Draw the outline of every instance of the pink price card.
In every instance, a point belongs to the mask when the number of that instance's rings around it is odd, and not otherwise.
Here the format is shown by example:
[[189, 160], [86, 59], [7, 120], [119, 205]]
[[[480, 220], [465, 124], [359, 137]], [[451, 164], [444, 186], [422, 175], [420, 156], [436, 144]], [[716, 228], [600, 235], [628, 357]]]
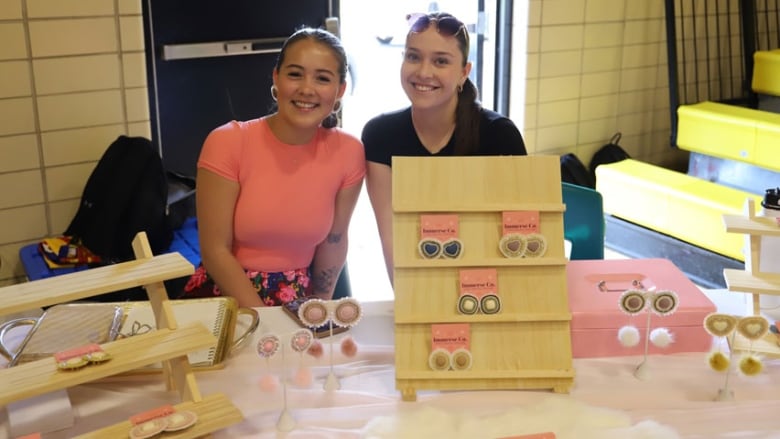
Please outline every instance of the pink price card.
[[460, 295], [469, 294], [473, 295], [478, 298], [480, 298], [487, 294], [498, 294], [497, 274], [497, 270], [493, 268], [486, 269], [467, 269], [459, 270], [459, 289]]
[[538, 233], [539, 229], [540, 215], [539, 211], [503, 211], [502, 215], [503, 235], [512, 234], [525, 234]]
[[470, 350], [470, 324], [466, 323], [454, 323], [452, 324], [434, 324], [431, 326], [432, 338], [432, 351], [440, 348], [452, 352], [460, 348]]
[[459, 218], [457, 214], [424, 214], [420, 216], [420, 239], [431, 238], [436, 239], [442, 242], [452, 238], [458, 238], [459, 232]]
[[130, 422], [134, 425], [137, 425], [149, 421], [153, 419], [164, 417], [174, 413], [176, 409], [171, 405], [165, 405], [134, 415], [129, 418]]
[[56, 361], [59, 362], [65, 361], [71, 358], [80, 357], [91, 353], [98, 352], [102, 352], [102, 347], [98, 344], [89, 344], [86, 345], [55, 353], [54, 356]]

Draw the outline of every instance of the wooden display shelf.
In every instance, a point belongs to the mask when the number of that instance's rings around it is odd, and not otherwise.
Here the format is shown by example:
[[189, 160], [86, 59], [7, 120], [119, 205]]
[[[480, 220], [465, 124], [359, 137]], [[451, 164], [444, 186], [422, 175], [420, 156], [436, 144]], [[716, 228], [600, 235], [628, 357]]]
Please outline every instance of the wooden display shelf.
[[[745, 270], [724, 269], [724, 277], [729, 291], [752, 294], [752, 311], [754, 316], [761, 316], [760, 301], [760, 295], [780, 295], [780, 274], [760, 272], [761, 242], [763, 236], [780, 236], [780, 228], [777, 224], [775, 219], [756, 215], [755, 202], [751, 197], [745, 201], [744, 215], [723, 215], [724, 223], [728, 232], [741, 233], [746, 234], [748, 247], [745, 262]], [[758, 341], [752, 342], [736, 332], [731, 343], [731, 350], [738, 351], [752, 352], [772, 358], [780, 358], [780, 336], [770, 332]]]
[[111, 360], [101, 364], [89, 365], [74, 371], [64, 371], [57, 369], [56, 363], [52, 357], [37, 360], [6, 369], [0, 370], [0, 381], [7, 384], [0, 393], [0, 407], [10, 402], [44, 394], [56, 390], [70, 387], [129, 371], [153, 363], [181, 356], [189, 352], [211, 347], [217, 343], [216, 338], [201, 324], [194, 324], [177, 330], [163, 329], [103, 344], [103, 350], [113, 356]]
[[780, 274], [758, 273], [750, 273], [742, 270], [730, 269], [724, 269], [724, 275], [729, 291], [745, 293], [761, 294], [780, 295]]
[[486, 323], [493, 323], [508, 322], [512, 323], [523, 322], [571, 322], [571, 313], [524, 313], [518, 312], [500, 313], [489, 315], [480, 314], [468, 315], [455, 314], [442, 312], [440, 316], [428, 314], [412, 315], [399, 317], [395, 320], [397, 324], [413, 324], [428, 323], [433, 319], [438, 322], [457, 323], [473, 323], [477, 322]]
[[776, 359], [780, 359], [780, 337], [779, 335], [769, 332], [760, 339], [756, 341], [751, 341], [745, 338], [740, 334], [736, 332], [734, 340], [730, 345], [730, 349], [735, 352], [747, 352], [760, 355], [762, 357]]
[[419, 256], [413, 259], [399, 258], [394, 266], [397, 268], [414, 268], [437, 267], [462, 267], [466, 266], [471, 267], [534, 266], [558, 266], [565, 267], [568, 261], [565, 257], [522, 258], [512, 259], [501, 257], [489, 258], [474, 260], [465, 257], [461, 259], [424, 259]]
[[[104, 267], [81, 271], [61, 276], [0, 288], [0, 315], [8, 314], [80, 299], [132, 287], [142, 286], [146, 292], [155, 317], [157, 330], [104, 344], [102, 349], [113, 357], [105, 363], [88, 365], [81, 369], [72, 371], [59, 371], [54, 360], [50, 357], [0, 370], [0, 381], [4, 386], [0, 391], [0, 406], [17, 401], [129, 371], [162, 361], [163, 379], [167, 390], [177, 390], [182, 402], [179, 407], [195, 407], [202, 419], [194, 428], [180, 432], [163, 434], [168, 438], [200, 437], [242, 420], [243, 416], [223, 395], [203, 400], [186, 354], [215, 345], [218, 339], [202, 324], [198, 323], [179, 328], [163, 281], [191, 274], [195, 268], [177, 252], [154, 256], [145, 233], [140, 231], [131, 243], [137, 259]], [[129, 430], [129, 422], [80, 436], [106, 438], [127, 437]]]
[[[569, 309], [564, 246], [563, 205], [558, 156], [502, 157], [394, 157], [392, 166], [395, 350], [396, 386], [405, 401], [415, 401], [417, 389], [462, 390], [550, 389], [556, 392], [568, 392], [573, 384], [574, 374], [571, 346], [571, 314]], [[538, 230], [547, 243], [546, 252], [539, 258], [505, 258], [498, 247], [504, 230], [503, 214], [509, 211], [538, 212]], [[433, 347], [432, 326], [445, 323], [467, 323], [472, 364], [468, 370], [435, 371], [428, 365]], [[457, 310], [462, 269], [495, 268], [496, 293], [501, 301], [501, 311], [496, 314], [461, 315]], [[458, 259], [425, 259], [419, 253], [422, 215], [447, 214], [458, 216], [457, 236], [462, 245], [462, 253]]]
[[569, 393], [573, 385], [574, 372], [572, 370], [570, 375], [567, 373], [560, 378], [550, 377], [553, 372], [545, 377], [531, 377], [501, 378], [495, 377], [474, 379], [451, 377], [432, 377], [428, 379], [408, 379], [396, 378], [396, 388], [400, 390], [403, 401], [411, 402], [416, 401], [416, 389], [445, 390], [484, 390], [493, 389], [500, 390], [504, 389], [521, 390], [551, 390], [556, 393]]
[[194, 268], [184, 257], [177, 253], [169, 253], [148, 258], [140, 259], [29, 282], [4, 287], [0, 289], [1, 304], [0, 315], [9, 314], [86, 298], [101, 294], [155, 283], [194, 273]]
[[484, 204], [477, 206], [464, 205], [462, 206], [455, 206], [454, 210], [451, 206], [441, 206], [437, 205], [425, 206], [405, 200], [400, 200], [397, 205], [394, 203], [394, 210], [399, 213], [439, 213], [456, 211], [470, 213], [487, 212], [491, 213], [505, 211], [533, 211], [563, 213], [566, 207], [560, 203], [506, 203]]
[[397, 375], [397, 378], [408, 380], [428, 380], [444, 378], [448, 379], [467, 380], [496, 378], [499, 379], [514, 379], [529, 378], [533, 379], [554, 378], [574, 378], [574, 369], [551, 371], [544, 369], [538, 370], [493, 370], [445, 371], [412, 371], [402, 372]]
[[507, 156], [479, 157], [392, 157], [393, 180], [392, 205], [395, 213], [412, 212], [480, 212], [510, 210], [536, 210], [563, 213], [564, 207], [560, 182], [560, 163], [557, 155], [526, 157]]
[[740, 215], [724, 215], [723, 218], [727, 232], [740, 233], [751, 235], [774, 236], [780, 236], [780, 226], [774, 218], [762, 217], [748, 217]]
[[[212, 394], [198, 402], [187, 401], [174, 406], [177, 412], [187, 410], [196, 413], [198, 417], [197, 423], [191, 427], [180, 431], [164, 433], [160, 438], [171, 439], [180, 439], [197, 438], [239, 422], [243, 420], [243, 415], [224, 394]], [[133, 426], [129, 420], [76, 437], [76, 439], [111, 439], [128, 437], [129, 432]]]

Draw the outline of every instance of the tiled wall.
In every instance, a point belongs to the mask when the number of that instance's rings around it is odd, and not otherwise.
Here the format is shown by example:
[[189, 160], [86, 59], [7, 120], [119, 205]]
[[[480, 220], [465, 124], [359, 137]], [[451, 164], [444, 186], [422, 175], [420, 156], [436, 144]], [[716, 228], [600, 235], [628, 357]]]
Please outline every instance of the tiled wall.
[[[633, 158], [678, 169], [685, 163], [686, 155], [669, 147], [670, 125], [663, 0], [530, 0], [528, 10], [515, 10], [515, 23], [527, 22], [527, 35], [524, 29], [514, 29], [515, 40], [527, 36], [527, 60], [513, 59], [513, 72], [526, 71], [525, 91], [513, 89], [509, 115], [523, 114], [525, 138], [531, 153], [560, 154], [574, 151], [587, 165], [594, 152], [618, 131], [622, 133], [620, 144]], [[520, 75], [514, 73], [513, 81]]]
[[150, 136], [141, 9], [141, 0], [0, 0], [0, 145], [0, 285], [24, 280], [24, 271], [18, 259], [19, 248], [44, 237], [62, 233], [75, 213], [86, 179], [107, 146], [120, 134]]
[[[106, 147], [120, 134], [150, 136], [142, 31], [141, 0], [0, 0], [0, 183], [0, 285], [24, 280], [24, 272], [18, 260], [19, 247], [63, 232], [75, 212], [86, 179]], [[515, 6], [515, 48], [527, 47], [527, 61], [518, 56], [513, 59], [513, 87], [510, 117], [524, 121], [523, 132], [532, 153], [577, 153], [587, 164], [593, 152], [617, 131], [624, 133], [621, 144], [635, 158], [673, 167], [684, 161], [684, 155], [669, 148], [669, 110], [666, 74], [663, 0], [530, 0], [528, 9]]]

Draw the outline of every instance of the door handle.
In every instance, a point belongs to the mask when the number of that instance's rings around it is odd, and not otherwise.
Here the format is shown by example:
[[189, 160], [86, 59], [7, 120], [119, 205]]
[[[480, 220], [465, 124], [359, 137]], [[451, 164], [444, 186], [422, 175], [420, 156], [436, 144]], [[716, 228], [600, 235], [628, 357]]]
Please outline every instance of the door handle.
[[230, 41], [211, 42], [184, 44], [169, 44], [163, 45], [162, 55], [162, 59], [166, 61], [231, 56], [279, 53], [286, 38], [287, 37], [278, 37], [276, 38], [270, 38], [250, 40]]

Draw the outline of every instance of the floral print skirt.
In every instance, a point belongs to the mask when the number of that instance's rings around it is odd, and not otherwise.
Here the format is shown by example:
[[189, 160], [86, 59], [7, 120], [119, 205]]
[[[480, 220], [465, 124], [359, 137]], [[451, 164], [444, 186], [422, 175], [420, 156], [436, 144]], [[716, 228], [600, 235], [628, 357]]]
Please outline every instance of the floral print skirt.
[[[245, 274], [256, 290], [258, 295], [266, 306], [277, 306], [285, 304], [305, 295], [310, 281], [310, 271], [307, 267], [298, 269], [280, 272], [268, 272], [245, 270]], [[182, 293], [178, 298], [183, 299], [222, 296], [221, 291], [204, 267], [200, 265], [189, 279]]]

